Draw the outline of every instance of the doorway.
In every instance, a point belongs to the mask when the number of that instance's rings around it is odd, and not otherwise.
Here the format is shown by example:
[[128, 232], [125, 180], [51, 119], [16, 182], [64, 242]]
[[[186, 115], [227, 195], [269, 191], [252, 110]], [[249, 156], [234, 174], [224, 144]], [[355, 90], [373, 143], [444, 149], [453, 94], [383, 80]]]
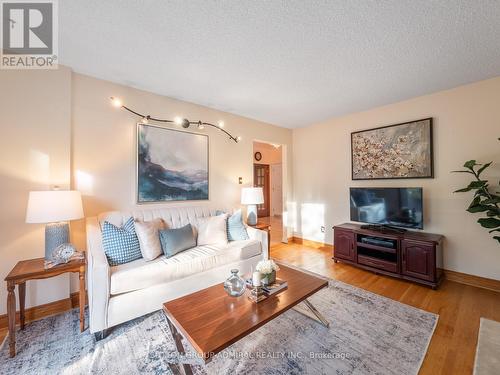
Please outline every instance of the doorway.
[[264, 203], [257, 206], [257, 211], [258, 221], [262, 223], [269, 224], [271, 228], [271, 245], [281, 243], [284, 237], [283, 226], [283, 146], [259, 141], [255, 141], [253, 145], [253, 156], [254, 178], [253, 183], [254, 187], [262, 187], [264, 195]]
[[258, 218], [270, 216], [270, 185], [270, 166], [265, 164], [258, 164], [254, 163], [254, 187], [260, 187], [263, 189], [264, 197], [264, 203], [257, 206], [257, 214]]

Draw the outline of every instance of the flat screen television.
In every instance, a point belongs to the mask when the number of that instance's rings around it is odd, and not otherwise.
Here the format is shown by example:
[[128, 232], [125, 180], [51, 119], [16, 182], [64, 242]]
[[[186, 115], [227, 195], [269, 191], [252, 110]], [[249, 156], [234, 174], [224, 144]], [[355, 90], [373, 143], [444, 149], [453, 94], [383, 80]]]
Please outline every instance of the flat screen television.
[[404, 228], [423, 229], [423, 211], [422, 188], [350, 188], [350, 215], [351, 221], [361, 222], [371, 224]]

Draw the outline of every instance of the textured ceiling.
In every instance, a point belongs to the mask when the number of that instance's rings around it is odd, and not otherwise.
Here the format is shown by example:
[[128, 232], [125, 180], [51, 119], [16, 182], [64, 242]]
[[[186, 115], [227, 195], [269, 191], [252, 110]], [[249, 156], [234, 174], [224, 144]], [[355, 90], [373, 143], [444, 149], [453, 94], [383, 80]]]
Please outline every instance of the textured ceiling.
[[64, 0], [59, 2], [60, 22], [60, 62], [81, 73], [286, 127], [300, 127], [329, 118], [374, 107], [500, 75], [500, 2], [495, 0], [457, 0], [423, 1], [407, 0], [381, 1], [353, 0], [223, 1], [195, 0], [173, 1]]

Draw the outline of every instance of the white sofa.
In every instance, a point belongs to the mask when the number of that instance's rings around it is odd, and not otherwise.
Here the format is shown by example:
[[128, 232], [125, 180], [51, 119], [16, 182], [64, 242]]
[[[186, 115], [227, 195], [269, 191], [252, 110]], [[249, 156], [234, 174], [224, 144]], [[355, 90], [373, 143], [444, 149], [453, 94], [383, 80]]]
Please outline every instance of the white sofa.
[[268, 259], [268, 233], [251, 227], [246, 227], [250, 240], [228, 242], [227, 246], [221, 245], [199, 246], [180, 253], [168, 259], [163, 255], [152, 261], [139, 260], [116, 266], [109, 266], [106, 256], [103, 250], [101, 226], [105, 220], [120, 227], [129, 217], [146, 221], [161, 217], [169, 228], [178, 228], [190, 223], [196, 228], [198, 218], [215, 215], [216, 210], [208, 207], [184, 207], [136, 210], [131, 212], [112, 211], [86, 219], [87, 241], [87, 284], [89, 303], [90, 333], [96, 333], [96, 337], [102, 338], [106, 329], [162, 308], [162, 303], [222, 282], [230, 276], [230, 270], [236, 268], [240, 270], [240, 274], [249, 273], [261, 259]]

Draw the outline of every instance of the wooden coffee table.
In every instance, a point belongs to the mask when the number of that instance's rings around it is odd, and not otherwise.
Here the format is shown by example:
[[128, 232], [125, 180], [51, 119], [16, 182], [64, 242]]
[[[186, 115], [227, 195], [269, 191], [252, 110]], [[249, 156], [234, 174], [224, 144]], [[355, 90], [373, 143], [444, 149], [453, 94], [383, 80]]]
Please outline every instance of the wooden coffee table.
[[[230, 297], [225, 291], [222, 283], [174, 300], [164, 303], [164, 309], [177, 349], [181, 355], [186, 353], [181, 341], [182, 335], [189, 341], [206, 364], [213, 356], [301, 302], [310, 310], [296, 310], [328, 326], [328, 322], [314, 307], [307, 299], [316, 292], [328, 286], [328, 279], [292, 267], [279, 264], [278, 277], [287, 281], [289, 285], [287, 289], [258, 303], [251, 302], [248, 298], [248, 290], [241, 297]], [[184, 364], [182, 368], [186, 374], [193, 374], [190, 365]], [[171, 368], [175, 371], [180, 369]]]

